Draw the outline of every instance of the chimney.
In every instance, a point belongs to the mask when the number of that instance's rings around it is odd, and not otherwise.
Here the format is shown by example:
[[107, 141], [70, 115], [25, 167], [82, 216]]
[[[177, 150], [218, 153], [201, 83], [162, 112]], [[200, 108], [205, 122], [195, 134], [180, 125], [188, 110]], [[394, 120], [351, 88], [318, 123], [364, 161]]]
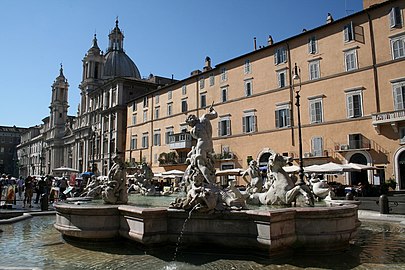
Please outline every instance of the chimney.
[[269, 35], [268, 40], [268, 45], [270, 45], [268, 46], [273, 45], [273, 40], [271, 35]]
[[331, 14], [329, 13], [328, 13], [326, 21], [327, 24], [332, 23], [334, 20]]
[[203, 70], [204, 72], [212, 69], [211, 65], [211, 61], [210, 57], [207, 56], [205, 59], [205, 67], [204, 65]]
[[256, 37], [254, 37], [254, 50], [257, 50]]

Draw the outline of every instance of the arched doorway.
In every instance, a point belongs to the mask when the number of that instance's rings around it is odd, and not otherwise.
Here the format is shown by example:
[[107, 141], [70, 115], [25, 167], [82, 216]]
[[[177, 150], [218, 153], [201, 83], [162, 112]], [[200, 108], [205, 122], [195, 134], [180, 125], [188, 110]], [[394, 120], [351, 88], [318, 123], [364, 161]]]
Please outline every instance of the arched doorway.
[[399, 182], [399, 187], [400, 189], [404, 189], [405, 187], [405, 151], [403, 151], [399, 154], [398, 158], [398, 162], [399, 178], [398, 176]]
[[272, 154], [270, 152], [266, 152], [264, 153], [259, 157], [259, 161], [258, 163], [259, 167], [262, 167], [267, 166], [268, 162], [269, 159]]
[[[367, 184], [368, 182], [368, 176], [367, 171], [362, 171], [358, 172], [351, 172], [350, 175], [350, 179], [351, 185], [357, 185], [361, 183], [363, 184]], [[367, 165], [367, 159], [363, 154], [359, 153], [354, 153], [350, 158], [349, 162], [354, 163], [365, 165]]]

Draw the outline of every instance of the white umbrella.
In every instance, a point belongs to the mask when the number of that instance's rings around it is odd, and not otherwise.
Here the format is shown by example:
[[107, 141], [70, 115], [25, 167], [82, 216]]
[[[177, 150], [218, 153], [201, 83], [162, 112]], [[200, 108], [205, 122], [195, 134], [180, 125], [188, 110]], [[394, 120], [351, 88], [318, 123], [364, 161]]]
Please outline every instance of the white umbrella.
[[290, 173], [298, 172], [300, 169], [300, 167], [296, 165], [292, 165], [290, 166], [284, 166], [283, 168], [285, 172]]
[[351, 167], [359, 171], [364, 170], [372, 170], [377, 169], [376, 167], [368, 165], [361, 164], [355, 163], [347, 163], [349, 164], [344, 164]]
[[310, 173], [312, 172], [317, 173], [341, 173], [349, 170], [339, 164], [338, 164], [331, 162], [328, 163], [319, 165], [314, 165], [306, 167], [305, 167], [304, 171]]
[[169, 175], [182, 176], [184, 175], [184, 171], [178, 170], [172, 170], [164, 172], [160, 173], [163, 175], [161, 176]]
[[61, 168], [56, 168], [52, 170], [55, 172], [68, 172], [79, 173], [79, 171], [75, 169], [66, 167], [59, 167]]
[[238, 176], [242, 174], [245, 170], [244, 170], [240, 168], [235, 168], [237, 169], [229, 169], [216, 171], [216, 176], [223, 176], [230, 175], [234, 175]]

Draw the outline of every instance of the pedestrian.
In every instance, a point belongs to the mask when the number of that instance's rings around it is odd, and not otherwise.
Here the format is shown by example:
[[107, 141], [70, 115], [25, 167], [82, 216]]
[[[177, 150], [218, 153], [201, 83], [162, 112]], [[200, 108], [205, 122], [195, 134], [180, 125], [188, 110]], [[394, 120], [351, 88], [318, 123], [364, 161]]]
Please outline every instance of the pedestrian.
[[24, 182], [25, 182], [22, 176], [21, 175], [17, 181], [17, 188], [20, 201], [21, 200], [23, 191], [24, 191]]
[[26, 202], [28, 205], [29, 203], [29, 207], [32, 208], [32, 204], [33, 190], [33, 178], [30, 176], [28, 176], [25, 180], [25, 191], [24, 202], [23, 204], [25, 209]]
[[3, 189], [6, 185], [6, 176], [7, 175], [3, 174], [2, 175], [0, 178], [0, 204], [1, 202], [3, 191]]
[[45, 193], [46, 182], [45, 181], [43, 176], [42, 176], [37, 183], [36, 194], [35, 204], [38, 204], [39, 200], [41, 195]]
[[64, 193], [63, 193], [66, 189], [68, 185], [66, 177], [63, 177], [61, 180], [59, 188], [60, 188], [59, 195], [60, 198], [62, 199], [66, 199], [66, 197]]

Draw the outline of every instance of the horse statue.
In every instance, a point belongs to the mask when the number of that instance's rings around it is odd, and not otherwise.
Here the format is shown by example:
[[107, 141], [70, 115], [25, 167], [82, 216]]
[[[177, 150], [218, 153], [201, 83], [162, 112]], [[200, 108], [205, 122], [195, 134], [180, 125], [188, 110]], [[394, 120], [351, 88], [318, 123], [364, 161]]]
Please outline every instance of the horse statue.
[[279, 205], [290, 206], [293, 201], [295, 206], [314, 206], [314, 198], [311, 191], [307, 185], [295, 185], [290, 176], [284, 171], [283, 167], [287, 165], [290, 161], [290, 158], [281, 155], [277, 153], [273, 153], [270, 157], [268, 163], [268, 178], [271, 182], [267, 191], [265, 192], [251, 194], [247, 200], [249, 204]]

